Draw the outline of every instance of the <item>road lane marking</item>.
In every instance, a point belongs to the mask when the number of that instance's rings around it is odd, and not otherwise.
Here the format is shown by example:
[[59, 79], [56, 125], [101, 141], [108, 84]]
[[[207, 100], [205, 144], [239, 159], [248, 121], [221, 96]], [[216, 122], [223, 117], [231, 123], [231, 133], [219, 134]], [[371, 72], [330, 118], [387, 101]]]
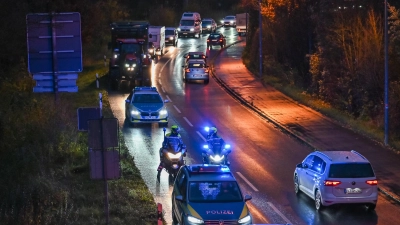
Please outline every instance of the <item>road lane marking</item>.
[[172, 101], [168, 95], [165, 96], [168, 98], [169, 102], [173, 102]]
[[173, 105], [174, 107], [178, 112], [178, 113], [182, 113], [181, 112], [177, 107], [176, 105]]
[[161, 75], [161, 72], [159, 72], [158, 77], [159, 79]]
[[289, 224], [294, 224], [290, 222], [288, 218], [279, 211], [271, 202], [267, 202], [274, 211], [280, 216], [281, 216], [281, 218], [285, 220], [285, 222]]
[[163, 93], [165, 93], [165, 89], [162, 87], [161, 86]]
[[251, 187], [254, 191], [258, 192], [258, 189], [249, 182], [240, 172], [237, 172], [238, 175]]
[[208, 142], [207, 141], [199, 131], [196, 131], [198, 135], [202, 138], [204, 142]]
[[186, 117], [183, 117], [186, 122], [192, 127], [193, 127], [193, 126], [190, 122]]
[[159, 79], [158, 81], [160, 85], [162, 85], [162, 81]]

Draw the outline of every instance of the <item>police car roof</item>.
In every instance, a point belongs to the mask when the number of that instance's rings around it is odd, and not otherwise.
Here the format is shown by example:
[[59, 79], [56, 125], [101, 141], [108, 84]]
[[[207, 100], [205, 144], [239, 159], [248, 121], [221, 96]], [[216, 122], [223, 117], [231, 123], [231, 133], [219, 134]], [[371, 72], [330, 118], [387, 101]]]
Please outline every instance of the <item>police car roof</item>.
[[192, 181], [236, 181], [229, 168], [225, 165], [221, 165], [199, 164], [194, 164], [192, 165], [186, 165], [187, 168], [190, 176], [189, 180]]
[[155, 87], [135, 87], [133, 90], [134, 93], [152, 94], [158, 94], [157, 88]]

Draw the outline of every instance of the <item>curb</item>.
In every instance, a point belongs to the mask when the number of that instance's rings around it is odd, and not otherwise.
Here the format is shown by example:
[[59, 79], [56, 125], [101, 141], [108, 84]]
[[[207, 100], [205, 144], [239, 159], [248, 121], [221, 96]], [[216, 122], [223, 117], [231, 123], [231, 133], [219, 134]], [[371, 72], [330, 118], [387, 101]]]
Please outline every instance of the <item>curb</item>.
[[[289, 129], [282, 125], [277, 121], [271, 118], [267, 115], [264, 112], [242, 97], [228, 86], [225, 82], [218, 77], [214, 70], [214, 63], [215, 59], [219, 56], [221, 52], [227, 48], [243, 41], [244, 40], [240, 40], [226, 46], [217, 53], [211, 60], [211, 68], [212, 76], [221, 87], [229, 93], [233, 98], [252, 111], [262, 118], [273, 124], [282, 131], [288, 134], [302, 143], [312, 149], [318, 149], [306, 140], [301, 137], [297, 135]], [[383, 188], [378, 187], [379, 192], [380, 192], [394, 201], [400, 204], [400, 197], [397, 195]]]

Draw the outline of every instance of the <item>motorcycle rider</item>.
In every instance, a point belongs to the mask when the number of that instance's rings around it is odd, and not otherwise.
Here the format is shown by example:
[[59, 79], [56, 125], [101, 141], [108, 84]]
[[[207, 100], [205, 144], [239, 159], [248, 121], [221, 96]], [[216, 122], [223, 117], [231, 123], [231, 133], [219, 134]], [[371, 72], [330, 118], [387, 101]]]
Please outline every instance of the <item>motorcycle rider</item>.
[[[210, 128], [208, 133], [207, 136], [207, 142], [211, 140], [211, 139], [215, 139], [212, 141], [219, 141], [221, 145], [222, 146], [226, 145], [225, 144], [224, 140], [219, 136], [217, 132], [217, 128], [214, 126]], [[228, 154], [225, 155], [225, 160], [227, 165], [230, 165], [230, 162], [227, 157], [228, 157]]]
[[159, 151], [160, 159], [160, 163], [158, 167], [157, 171], [161, 171], [162, 170], [164, 166], [163, 167], [164, 158], [163, 149], [164, 147], [167, 143], [167, 138], [170, 137], [179, 137], [180, 143], [180, 145], [183, 145], [183, 143], [181, 139], [180, 140], [181, 136], [179, 133], [180, 129], [179, 126], [175, 125], [171, 126], [171, 132], [170, 132], [165, 135], [164, 140], [162, 144], [162, 146]]

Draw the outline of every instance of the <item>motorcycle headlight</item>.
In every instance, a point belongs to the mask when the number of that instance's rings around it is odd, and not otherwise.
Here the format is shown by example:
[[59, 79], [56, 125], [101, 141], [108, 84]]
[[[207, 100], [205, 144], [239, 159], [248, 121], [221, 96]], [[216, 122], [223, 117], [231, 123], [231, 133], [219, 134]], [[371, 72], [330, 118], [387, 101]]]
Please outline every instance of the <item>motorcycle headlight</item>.
[[210, 127], [209, 129], [209, 127], [206, 127], [204, 128], [206, 132], [209, 132]]
[[194, 28], [190, 28], [190, 31], [194, 31]]
[[131, 115], [139, 115], [140, 114], [139, 111], [135, 110], [131, 110]]
[[229, 149], [231, 146], [228, 144], [226, 144], [225, 147], [225, 149]]
[[208, 149], [209, 148], [208, 145], [203, 145], [204, 150], [205, 149]]
[[118, 54], [114, 54], [114, 58], [118, 58]]
[[168, 152], [167, 155], [170, 159], [178, 159], [183, 155], [181, 154], [183, 153], [179, 152], [176, 154], [175, 154]]
[[248, 215], [242, 218], [243, 219], [238, 220], [238, 223], [241, 224], [249, 222], [251, 219], [250, 215]]
[[204, 221], [195, 217], [189, 215], [188, 217], [188, 221], [192, 223], [199, 224], [205, 223], [204, 222]]
[[211, 155], [210, 157], [213, 161], [218, 162], [222, 161], [224, 159], [224, 155], [222, 155], [222, 157], [219, 155], [215, 155], [215, 157], [214, 157]]
[[160, 110], [159, 114], [162, 115], [166, 115], [167, 114], [167, 110], [165, 109], [161, 109], [163, 110]]

